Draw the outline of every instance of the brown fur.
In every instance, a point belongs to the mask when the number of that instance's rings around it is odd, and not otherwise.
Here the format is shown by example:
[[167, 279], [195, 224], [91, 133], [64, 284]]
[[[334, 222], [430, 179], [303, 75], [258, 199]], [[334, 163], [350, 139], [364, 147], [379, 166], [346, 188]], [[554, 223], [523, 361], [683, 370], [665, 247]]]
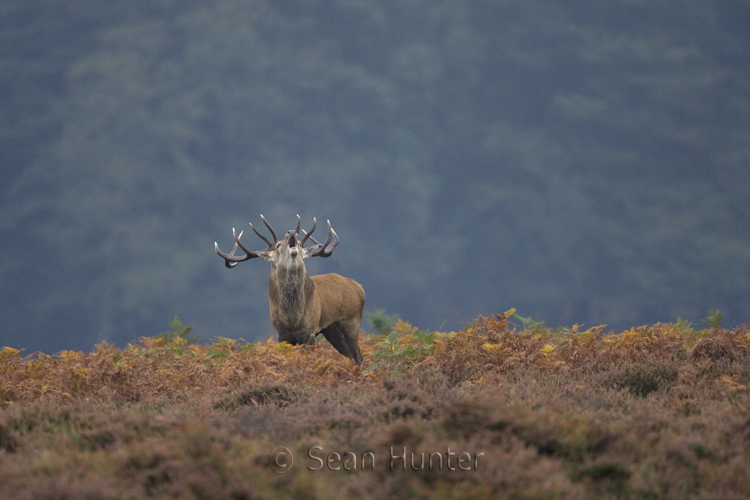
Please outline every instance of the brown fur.
[[296, 277], [291, 273], [281, 274], [272, 269], [269, 279], [269, 302], [272, 325], [278, 333], [280, 342], [288, 342], [294, 345], [304, 344], [313, 345], [317, 334], [321, 333], [340, 353], [354, 360], [356, 364], [361, 364], [362, 358], [358, 343], [360, 322], [362, 318], [365, 296], [364, 288], [355, 281], [337, 274], [326, 274], [310, 277], [303, 266]]

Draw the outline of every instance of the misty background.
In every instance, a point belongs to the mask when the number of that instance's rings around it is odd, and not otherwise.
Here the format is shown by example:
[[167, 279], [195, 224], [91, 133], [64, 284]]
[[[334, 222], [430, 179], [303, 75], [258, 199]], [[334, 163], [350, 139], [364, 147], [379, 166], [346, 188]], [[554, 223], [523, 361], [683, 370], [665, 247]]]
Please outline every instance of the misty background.
[[279, 235], [294, 227], [299, 212], [307, 229], [317, 216], [322, 239], [328, 218], [342, 240], [330, 259], [309, 259], [309, 273], [337, 272], [360, 282], [367, 292], [366, 312], [384, 309], [422, 328], [452, 331], [478, 316], [511, 309], [554, 327], [576, 323], [618, 329], [681, 318], [695, 322], [720, 308], [726, 327], [750, 321], [750, 4], [744, 1], [536, 0], [133, 0], [129, 2], [10, 0], [0, 4], [0, 345], [53, 352], [65, 349], [88, 350], [103, 340], [121, 344], [166, 330], [175, 314], [205, 340], [220, 336], [256, 341], [271, 336], [267, 294], [268, 264], [256, 259], [229, 270], [212, 249], [215, 240], [225, 252], [232, 248], [232, 227], [246, 231], [242, 241], [255, 250], [267, 246], [249, 230], [248, 222], [265, 231], [258, 214], [264, 214]]

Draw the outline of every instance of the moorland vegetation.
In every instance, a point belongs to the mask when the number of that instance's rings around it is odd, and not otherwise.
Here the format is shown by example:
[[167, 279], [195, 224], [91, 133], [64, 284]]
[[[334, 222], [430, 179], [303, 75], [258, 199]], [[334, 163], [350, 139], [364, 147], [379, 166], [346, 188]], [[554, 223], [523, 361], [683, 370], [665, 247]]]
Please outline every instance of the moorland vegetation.
[[[730, 330], [720, 327], [720, 313], [712, 313], [703, 329], [682, 321], [637, 327], [621, 332], [606, 332], [604, 327], [552, 328], [510, 312], [479, 318], [457, 333], [423, 331], [379, 313], [370, 321], [381, 332], [362, 336], [364, 363], [358, 368], [324, 341], [313, 347], [294, 347], [271, 340], [253, 344], [223, 337], [201, 344], [176, 318], [169, 333], [142, 338], [123, 349], [103, 342], [90, 353], [65, 351], [53, 356], [5, 347], [0, 354], [0, 494], [5, 498], [334, 498], [747, 498], [750, 494], [750, 419], [750, 328], [746, 325]], [[275, 473], [273, 452], [284, 446], [294, 458], [275, 459], [285, 473]], [[457, 461], [466, 452], [472, 460]]]

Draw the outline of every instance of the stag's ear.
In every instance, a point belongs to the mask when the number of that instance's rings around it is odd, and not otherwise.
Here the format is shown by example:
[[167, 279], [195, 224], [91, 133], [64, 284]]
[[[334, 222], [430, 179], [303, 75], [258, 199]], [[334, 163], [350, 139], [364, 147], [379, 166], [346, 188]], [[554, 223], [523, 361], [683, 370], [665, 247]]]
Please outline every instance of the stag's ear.
[[315, 251], [319, 249], [319, 245], [313, 245], [311, 246], [303, 249], [303, 251], [302, 255], [303, 259], [306, 259], [312, 256]]
[[259, 257], [268, 262], [276, 262], [278, 259], [278, 252], [275, 248], [266, 250], [255, 252]]

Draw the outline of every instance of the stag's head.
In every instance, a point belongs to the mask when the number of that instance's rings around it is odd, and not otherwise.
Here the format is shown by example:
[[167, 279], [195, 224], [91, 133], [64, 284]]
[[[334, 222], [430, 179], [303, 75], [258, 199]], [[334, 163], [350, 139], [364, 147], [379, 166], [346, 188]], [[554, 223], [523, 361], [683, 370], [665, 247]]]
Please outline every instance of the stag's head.
[[[271, 263], [273, 269], [279, 268], [292, 270], [304, 267], [304, 260], [310, 257], [329, 257], [339, 241], [339, 239], [328, 220], [328, 239], [322, 244], [311, 237], [317, 223], [314, 217], [313, 226], [309, 232], [300, 229], [301, 219], [297, 214], [297, 228], [288, 231], [283, 240], [279, 240], [274, 230], [261, 214], [261, 218], [273, 237], [273, 243], [256, 230], [250, 222], [251, 229], [268, 245], [267, 249], [259, 251], [252, 251], [246, 248], [240, 239], [243, 233], [237, 234], [233, 227], [233, 233], [235, 244], [230, 254], [223, 253], [215, 242], [215, 250], [225, 261], [225, 265], [230, 268], [235, 266], [240, 262], [257, 257]], [[238, 247], [242, 249], [246, 255], [236, 257], [235, 253]], [[305, 248], [304, 246], [309, 238], [315, 245]], [[304, 233], [304, 237], [300, 239], [300, 230]]]
[[304, 260], [312, 256], [318, 249], [317, 245], [310, 246], [305, 249], [304, 245], [309, 236], [309, 232], [304, 238], [300, 239], [299, 230], [299, 225], [297, 229], [288, 230], [283, 240], [277, 241], [268, 250], [256, 252], [260, 258], [271, 263], [272, 268], [280, 268], [292, 271], [304, 267]]

